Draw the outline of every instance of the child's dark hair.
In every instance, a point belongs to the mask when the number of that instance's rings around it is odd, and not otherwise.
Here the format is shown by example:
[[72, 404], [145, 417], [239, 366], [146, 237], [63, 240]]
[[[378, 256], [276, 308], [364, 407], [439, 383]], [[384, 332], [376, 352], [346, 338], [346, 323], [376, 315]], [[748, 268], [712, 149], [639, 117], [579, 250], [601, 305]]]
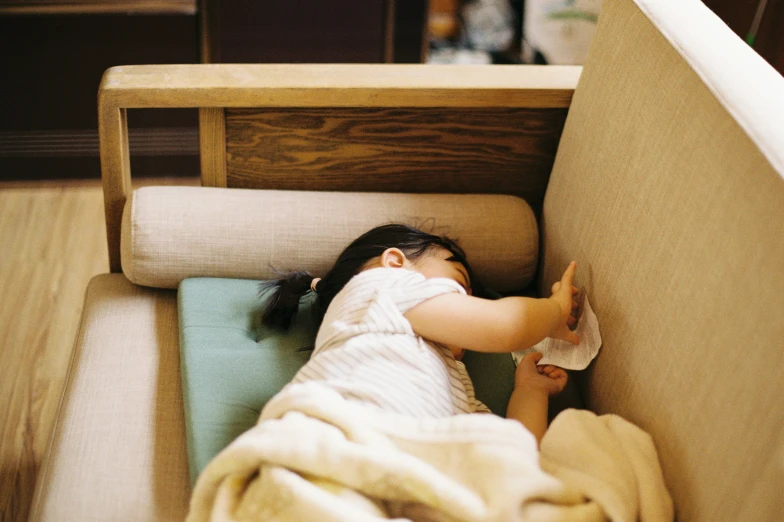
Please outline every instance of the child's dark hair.
[[[368, 261], [379, 256], [389, 248], [398, 248], [412, 261], [427, 253], [431, 249], [439, 247], [444, 248], [452, 254], [448, 260], [460, 263], [465, 267], [471, 282], [473, 295], [482, 294], [479, 283], [475, 278], [462, 250], [455, 241], [447, 237], [430, 234], [402, 224], [390, 224], [377, 227], [367, 232], [355, 240], [341, 253], [332, 269], [317, 283], [315, 290], [317, 294], [318, 313], [322, 318], [332, 300], [354, 276], [358, 274]], [[267, 306], [262, 312], [262, 324], [287, 330], [297, 312], [300, 299], [310, 291], [314, 276], [306, 272], [292, 272], [277, 281], [263, 282], [260, 287], [260, 294], [273, 293], [269, 297]]]

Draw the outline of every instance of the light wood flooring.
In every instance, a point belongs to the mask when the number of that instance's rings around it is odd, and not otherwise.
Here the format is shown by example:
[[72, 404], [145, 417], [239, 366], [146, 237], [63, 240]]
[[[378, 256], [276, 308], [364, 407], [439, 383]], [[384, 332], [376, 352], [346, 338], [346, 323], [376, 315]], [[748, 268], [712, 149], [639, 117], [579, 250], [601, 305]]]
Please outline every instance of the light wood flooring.
[[[60, 400], [78, 326], [86, 287], [91, 276], [109, 271], [105, 232], [102, 189], [98, 180], [78, 183], [0, 183], [0, 521], [21, 522], [27, 520], [37, 474], [46, 450]], [[195, 179], [182, 181], [162, 180], [162, 184], [196, 184]]]

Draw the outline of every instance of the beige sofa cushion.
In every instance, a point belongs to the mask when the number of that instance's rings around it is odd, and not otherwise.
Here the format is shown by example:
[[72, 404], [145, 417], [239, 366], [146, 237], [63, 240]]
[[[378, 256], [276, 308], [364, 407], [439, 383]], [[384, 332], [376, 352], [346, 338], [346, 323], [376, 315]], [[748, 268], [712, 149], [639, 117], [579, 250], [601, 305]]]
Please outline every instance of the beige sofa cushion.
[[521, 289], [532, 280], [538, 261], [538, 233], [536, 220], [528, 204], [518, 197], [499, 195], [446, 195], [273, 191], [191, 187], [148, 187], [135, 190], [124, 211], [122, 233], [122, 268], [129, 280], [141, 285], [175, 289], [182, 279], [195, 276], [267, 279], [275, 277], [274, 270], [309, 270], [315, 275], [324, 275], [344, 247], [361, 234], [379, 224], [399, 221], [456, 238], [465, 250], [474, 270], [487, 286], [498, 291]]
[[[618, 413], [652, 433], [680, 521], [779, 520], [784, 509], [784, 311], [784, 169], [778, 159], [784, 140], [777, 141], [778, 153], [769, 146], [781, 137], [783, 78], [770, 76], [768, 66], [699, 2], [645, 2], [645, 11], [654, 12], [656, 24], [631, 0], [606, 0], [596, 36], [571, 106], [547, 192], [543, 213], [543, 288], [552, 283], [571, 259], [578, 260], [577, 284], [587, 288], [600, 323], [604, 345], [585, 382], [588, 404], [599, 413]], [[699, 68], [718, 61], [735, 76], [734, 97], [727, 95], [726, 79]], [[736, 87], [749, 80], [769, 82], [744, 92]], [[777, 89], [778, 98], [747, 99]], [[678, 41], [670, 41], [661, 33], [682, 35]], [[697, 30], [694, 39], [683, 33]]]
[[121, 274], [106, 274], [94, 278], [88, 287], [84, 311], [66, 387], [65, 400], [61, 406], [49, 453], [38, 480], [30, 522], [182, 521], [186, 515], [190, 491], [179, 366], [178, 327], [176, 292], [143, 288], [132, 284]]

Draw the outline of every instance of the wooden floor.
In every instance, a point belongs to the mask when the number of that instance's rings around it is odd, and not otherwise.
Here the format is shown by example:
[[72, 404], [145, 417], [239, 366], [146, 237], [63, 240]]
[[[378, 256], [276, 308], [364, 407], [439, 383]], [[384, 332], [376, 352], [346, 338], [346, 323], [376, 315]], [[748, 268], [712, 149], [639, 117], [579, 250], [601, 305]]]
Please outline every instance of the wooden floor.
[[[59, 403], [80, 317], [85, 289], [91, 277], [108, 271], [102, 192], [99, 181], [57, 185], [50, 182], [19, 184], [0, 183], [0, 364], [0, 521], [22, 522], [27, 519], [37, 474], [45, 452]], [[186, 180], [181, 184], [193, 184], [193, 180]]]

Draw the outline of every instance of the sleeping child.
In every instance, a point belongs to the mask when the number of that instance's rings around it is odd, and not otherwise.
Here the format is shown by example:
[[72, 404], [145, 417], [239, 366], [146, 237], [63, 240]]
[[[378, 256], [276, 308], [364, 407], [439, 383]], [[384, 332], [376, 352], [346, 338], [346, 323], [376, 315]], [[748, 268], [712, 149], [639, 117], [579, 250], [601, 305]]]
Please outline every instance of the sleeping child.
[[[464, 349], [482, 352], [511, 352], [533, 346], [546, 337], [560, 338], [576, 344], [580, 341], [573, 331], [576, 287], [572, 286], [576, 265], [572, 261], [548, 298], [508, 297], [496, 300], [481, 298], [484, 293], [461, 248], [454, 241], [397, 223], [374, 228], [353, 241], [339, 256], [333, 268], [321, 279], [304, 272], [292, 272], [281, 280], [269, 283], [261, 290], [272, 293], [262, 317], [265, 324], [285, 329], [290, 325], [301, 297], [315, 291], [323, 319], [311, 358], [286, 387], [313, 382], [338, 393], [344, 399], [367, 408], [417, 418], [440, 418], [469, 413], [489, 413], [489, 409], [475, 398], [472, 383], [460, 359]], [[540, 442], [547, 427], [548, 397], [563, 391], [568, 373], [551, 365], [537, 366], [541, 353], [530, 353], [519, 363], [515, 376], [515, 386], [507, 411], [507, 418], [519, 420]]]
[[569, 326], [575, 323], [575, 262], [570, 263], [548, 298], [508, 297], [488, 300], [461, 249], [452, 240], [393, 223], [370, 230], [349, 245], [322, 279], [297, 271], [262, 287], [270, 299], [261, 316], [267, 325], [288, 329], [303, 295], [314, 292], [323, 318], [311, 357], [290, 382], [263, 407], [257, 424], [242, 434], [210, 462], [198, 478], [191, 500], [188, 522], [225, 521], [292, 521], [375, 522], [385, 520], [487, 522], [584, 520], [672, 520], [672, 502], [665, 488], [651, 437], [619, 417], [569, 408], [547, 425], [549, 397], [562, 391], [568, 378], [564, 369], [539, 364], [541, 353], [529, 353], [518, 365], [506, 419], [488, 413], [488, 408], [476, 399], [471, 381], [460, 359], [463, 350], [510, 352], [530, 347], [548, 336], [579, 344]]

